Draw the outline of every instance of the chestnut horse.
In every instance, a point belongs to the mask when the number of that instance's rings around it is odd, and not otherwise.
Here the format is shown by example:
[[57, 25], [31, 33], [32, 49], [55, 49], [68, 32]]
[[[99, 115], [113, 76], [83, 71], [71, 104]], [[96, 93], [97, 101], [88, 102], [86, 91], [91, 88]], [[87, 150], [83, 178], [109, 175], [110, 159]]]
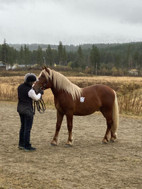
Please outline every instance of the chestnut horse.
[[102, 142], [107, 143], [109, 140], [114, 141], [116, 138], [116, 133], [118, 125], [119, 119], [119, 115], [117, 97], [115, 91], [109, 87], [104, 85], [97, 85], [89, 86], [84, 88], [80, 88], [67, 79], [67, 78], [58, 72], [55, 71], [48, 68], [44, 67], [39, 76], [38, 79], [33, 86], [34, 89], [37, 93], [40, 89], [44, 90], [50, 88], [51, 88], [52, 92], [54, 96], [54, 100], [55, 106], [57, 110], [57, 116], [56, 129], [55, 134], [51, 143], [53, 145], [57, 145], [58, 140], [58, 136], [61, 126], [61, 125], [64, 115], [66, 115], [68, 132], [68, 138], [67, 143], [68, 145], [72, 145], [72, 141], [73, 141], [72, 137], [73, 119], [73, 115], [83, 116], [91, 114], [95, 112], [96, 111], [100, 111], [106, 119], [107, 127], [105, 135]]

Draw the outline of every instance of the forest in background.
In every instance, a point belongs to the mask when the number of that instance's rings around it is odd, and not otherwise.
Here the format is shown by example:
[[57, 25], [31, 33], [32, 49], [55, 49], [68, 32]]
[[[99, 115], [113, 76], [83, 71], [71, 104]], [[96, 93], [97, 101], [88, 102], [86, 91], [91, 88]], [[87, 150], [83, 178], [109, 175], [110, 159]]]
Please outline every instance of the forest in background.
[[142, 76], [142, 42], [138, 42], [118, 44], [94, 44], [70, 45], [64, 45], [60, 41], [58, 45], [42, 44], [7, 44], [5, 39], [3, 43], [0, 46], [0, 59], [4, 64], [15, 65], [39, 66], [46, 65], [50, 67], [56, 67], [62, 70], [75, 70], [81, 72], [85, 72], [86, 74], [103, 75], [116, 75], [120, 76], [127, 75], [131, 75]]

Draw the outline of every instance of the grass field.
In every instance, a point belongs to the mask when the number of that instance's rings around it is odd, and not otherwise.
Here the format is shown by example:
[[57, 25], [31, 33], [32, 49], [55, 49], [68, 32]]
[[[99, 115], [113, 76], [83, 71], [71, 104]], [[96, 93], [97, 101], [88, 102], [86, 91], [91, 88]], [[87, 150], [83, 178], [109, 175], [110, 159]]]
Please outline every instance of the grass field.
[[[119, 104], [120, 113], [124, 114], [137, 115], [142, 115], [142, 78], [140, 77], [118, 77], [104, 76], [84, 77], [85, 76], [79, 77], [69, 76], [68, 79], [75, 84], [82, 88], [90, 85], [99, 84], [104, 84], [109, 86], [117, 92], [117, 93]], [[0, 77], [0, 100], [5, 101], [17, 101], [17, 86], [21, 83], [23, 82], [24, 76], [21, 76], [23, 73], [18, 72], [20, 76], [13, 76]], [[43, 96], [44, 101], [46, 102], [47, 106], [54, 106], [54, 102], [52, 93], [50, 89], [46, 90], [44, 95]]]

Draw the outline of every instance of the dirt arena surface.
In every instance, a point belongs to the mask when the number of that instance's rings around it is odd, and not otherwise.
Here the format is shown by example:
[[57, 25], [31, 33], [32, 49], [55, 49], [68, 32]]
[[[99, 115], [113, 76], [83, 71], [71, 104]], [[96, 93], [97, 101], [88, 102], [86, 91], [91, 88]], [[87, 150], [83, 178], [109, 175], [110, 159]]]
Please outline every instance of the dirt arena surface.
[[32, 130], [31, 141], [33, 146], [37, 148], [37, 152], [25, 152], [17, 148], [18, 140], [19, 126], [20, 122], [19, 117], [16, 111], [16, 103], [0, 102], [0, 189], [141, 189], [142, 187], [142, 119], [120, 116], [120, 126], [118, 132], [118, 141], [114, 143], [102, 144], [101, 141], [106, 129], [105, 119], [103, 117], [99, 112], [89, 116], [79, 117], [74, 117], [74, 130], [73, 128], [74, 143], [73, 147], [66, 147], [65, 144], [67, 140], [66, 118], [63, 122], [59, 137], [59, 145], [56, 147], [50, 145], [55, 130], [56, 116], [56, 111], [53, 109], [47, 109], [45, 113], [43, 114], [36, 113]]

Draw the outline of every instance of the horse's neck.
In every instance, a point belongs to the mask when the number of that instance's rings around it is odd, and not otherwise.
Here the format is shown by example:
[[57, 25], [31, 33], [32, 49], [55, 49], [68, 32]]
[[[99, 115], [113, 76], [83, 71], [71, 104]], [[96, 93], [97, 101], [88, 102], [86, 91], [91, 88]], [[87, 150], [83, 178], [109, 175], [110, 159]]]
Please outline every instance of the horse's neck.
[[53, 86], [52, 85], [51, 90], [54, 96], [57, 96], [59, 92], [60, 91], [56, 89], [58, 88], [56, 88]]
[[51, 90], [54, 96], [57, 96], [59, 92], [59, 89], [55, 86], [54, 85], [53, 79], [52, 77], [51, 84]]
[[[76, 97], [80, 97], [81, 95], [82, 90], [76, 85], [71, 82], [66, 78], [64, 76], [60, 75], [56, 74], [58, 75], [53, 75], [52, 80], [51, 79], [52, 84], [51, 89], [54, 96], [58, 96], [58, 95], [63, 93], [63, 91], [66, 92], [71, 95], [73, 99], [76, 99]], [[55, 81], [54, 78], [55, 80], [54, 76], [57, 76]]]
[[[54, 96], [56, 95], [57, 97], [58, 93], [59, 93], [65, 89], [61, 89], [63, 88], [59, 85], [58, 80], [54, 79], [58, 76], [58, 71], [56, 75], [56, 72], [53, 72], [52, 74], [51, 85], [51, 89]], [[61, 78], [63, 77], [59, 78], [59, 79], [63, 79]]]

